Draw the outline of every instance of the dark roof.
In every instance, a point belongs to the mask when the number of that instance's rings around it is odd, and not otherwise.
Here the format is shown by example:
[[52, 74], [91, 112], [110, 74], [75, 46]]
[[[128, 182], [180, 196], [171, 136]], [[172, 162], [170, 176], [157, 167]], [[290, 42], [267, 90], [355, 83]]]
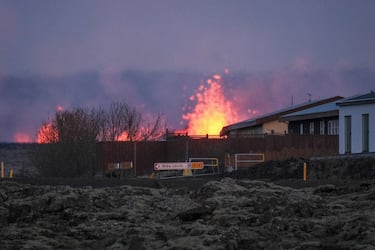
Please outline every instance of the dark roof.
[[335, 101], [342, 99], [341, 95], [329, 98], [315, 101], [311, 101], [307, 102], [297, 105], [289, 107], [270, 113], [261, 116], [246, 120], [236, 123], [223, 127], [220, 133], [220, 137], [226, 135], [231, 131], [246, 128], [258, 126], [270, 121], [277, 120], [282, 116], [295, 112], [310, 108], [327, 103]]
[[357, 105], [362, 104], [375, 103], [375, 92], [373, 91], [370, 92], [366, 94], [353, 96], [353, 97], [346, 98], [343, 100], [338, 102], [337, 105], [340, 106], [344, 106]]
[[330, 102], [310, 108], [295, 112], [283, 116], [278, 119], [281, 121], [297, 121], [311, 119], [316, 119], [320, 118], [338, 116], [339, 114], [339, 110], [336, 104], [337, 100]]

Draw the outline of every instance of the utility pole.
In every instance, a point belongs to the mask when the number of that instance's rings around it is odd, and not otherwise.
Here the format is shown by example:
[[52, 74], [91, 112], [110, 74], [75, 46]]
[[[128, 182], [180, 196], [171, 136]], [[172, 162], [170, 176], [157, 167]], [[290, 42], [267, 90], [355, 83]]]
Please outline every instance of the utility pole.
[[311, 95], [311, 93], [307, 93], [308, 97], [309, 95], [309, 100], [307, 101], [311, 102], [312, 93]]

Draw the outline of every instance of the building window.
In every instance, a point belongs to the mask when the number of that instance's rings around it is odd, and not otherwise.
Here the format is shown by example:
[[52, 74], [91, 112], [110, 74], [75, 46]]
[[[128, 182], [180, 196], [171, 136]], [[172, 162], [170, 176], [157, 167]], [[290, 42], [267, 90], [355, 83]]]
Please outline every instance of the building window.
[[345, 116], [344, 119], [345, 123], [344, 121], [345, 140], [345, 153], [351, 153], [351, 116]]
[[304, 134], [304, 130], [303, 132], [304, 129], [303, 126], [304, 128], [303, 123], [300, 123], [300, 135], [303, 135]]
[[338, 120], [329, 120], [327, 124], [327, 134], [330, 135], [338, 135]]
[[310, 122], [309, 125], [309, 132], [312, 136], [314, 133], [314, 122]]
[[362, 114], [362, 151], [364, 152], [368, 152], [369, 150], [369, 114]]
[[323, 119], [321, 122], [320, 120], [320, 135], [324, 135], [325, 133], [325, 123]]

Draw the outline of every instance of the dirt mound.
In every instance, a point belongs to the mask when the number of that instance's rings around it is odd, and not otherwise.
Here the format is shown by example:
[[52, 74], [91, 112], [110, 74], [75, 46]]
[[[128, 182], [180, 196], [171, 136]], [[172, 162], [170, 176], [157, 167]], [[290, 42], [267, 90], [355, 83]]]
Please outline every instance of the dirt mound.
[[255, 179], [279, 180], [286, 179], [303, 179], [303, 169], [304, 163], [306, 163], [307, 169], [307, 178], [310, 180], [350, 180], [371, 179], [375, 179], [375, 157], [353, 158], [348, 157], [344, 158], [323, 159], [315, 160], [309, 160], [300, 158], [298, 159], [291, 159], [280, 161], [268, 161], [249, 168], [240, 169], [227, 175], [234, 178]]
[[0, 249], [197, 249], [370, 249], [375, 246], [375, 183], [369, 181], [355, 189], [346, 189], [342, 186], [328, 185], [304, 189], [294, 189], [260, 181], [242, 180], [225, 178], [208, 182], [197, 189], [179, 188], [155, 188], [130, 186], [126, 185], [100, 188], [86, 187], [75, 188], [67, 186], [43, 186], [4, 181], [0, 183]]
[[239, 168], [238, 170], [228, 174], [226, 175], [233, 178], [250, 179], [267, 179], [271, 180], [284, 179], [301, 179], [303, 175], [303, 165], [306, 161], [303, 159], [290, 159], [282, 161], [269, 161], [255, 165], [256, 166], [245, 168]]

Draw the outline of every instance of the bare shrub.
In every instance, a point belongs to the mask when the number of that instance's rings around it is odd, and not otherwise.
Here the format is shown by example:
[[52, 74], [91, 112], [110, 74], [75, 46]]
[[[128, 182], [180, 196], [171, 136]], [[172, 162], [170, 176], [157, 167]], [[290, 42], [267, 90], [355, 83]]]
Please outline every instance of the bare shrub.
[[40, 174], [49, 177], [67, 177], [91, 175], [95, 173], [96, 155], [96, 144], [100, 129], [101, 120], [100, 113], [93, 109], [89, 110], [77, 108], [70, 111], [57, 111], [54, 118], [43, 124], [49, 124], [50, 129], [43, 132], [40, 131], [39, 134], [43, 134], [45, 141], [42, 142], [45, 144], [36, 151], [33, 158]]
[[154, 140], [160, 138], [165, 130], [164, 120], [160, 114], [156, 116], [143, 116], [136, 108], [132, 107], [125, 102], [113, 102], [107, 111], [101, 108], [97, 109], [88, 109], [76, 108], [70, 111], [57, 111], [52, 118], [42, 123], [42, 126], [38, 132], [38, 142], [45, 144], [35, 152], [33, 157], [34, 162], [42, 176], [53, 177], [68, 177], [89, 176], [95, 174], [96, 164], [96, 144], [98, 141], [135, 140]]

